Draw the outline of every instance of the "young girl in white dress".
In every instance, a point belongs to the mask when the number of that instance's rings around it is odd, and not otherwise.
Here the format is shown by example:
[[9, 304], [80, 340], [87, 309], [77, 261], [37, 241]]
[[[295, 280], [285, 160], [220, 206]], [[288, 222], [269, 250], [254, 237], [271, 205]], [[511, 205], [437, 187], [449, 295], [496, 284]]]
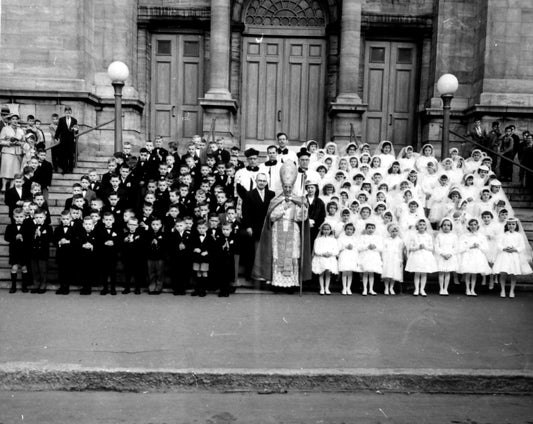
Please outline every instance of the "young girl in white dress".
[[383, 240], [382, 263], [382, 279], [384, 283], [384, 295], [395, 295], [394, 286], [395, 282], [403, 283], [403, 271], [405, 244], [399, 234], [400, 227], [394, 223], [390, 223], [387, 227], [388, 235]]
[[416, 232], [410, 235], [407, 247], [408, 253], [408, 257], [405, 270], [414, 273], [414, 283], [415, 289], [413, 295], [417, 296], [419, 295], [426, 296], [425, 288], [427, 280], [427, 274], [436, 272], [437, 266], [433, 253], [433, 240], [432, 235], [428, 233], [429, 223], [424, 217], [416, 222]]
[[357, 239], [355, 235], [355, 227], [352, 222], [344, 225], [344, 231], [337, 240], [339, 249], [338, 264], [338, 269], [341, 274], [342, 282], [342, 295], [352, 295], [351, 287], [353, 275], [353, 272], [358, 272], [359, 270], [358, 264], [359, 262], [357, 246]]
[[372, 296], [377, 294], [374, 290], [374, 273], [382, 274], [382, 263], [381, 254], [383, 247], [382, 238], [375, 234], [375, 225], [372, 221], [365, 223], [365, 232], [360, 236], [358, 245], [360, 270], [362, 273], [363, 291], [361, 295], [366, 296], [369, 292]]
[[457, 271], [458, 263], [457, 259], [458, 245], [458, 238], [456, 234], [452, 232], [453, 226], [451, 219], [445, 218], [441, 220], [439, 227], [441, 229], [435, 238], [434, 245], [435, 255], [437, 266], [437, 270], [439, 273], [439, 295], [447, 296], [451, 273]]
[[319, 275], [320, 291], [320, 295], [330, 295], [331, 293], [329, 289], [331, 274], [337, 274], [338, 271], [337, 256], [339, 252], [337, 241], [334, 236], [331, 227], [329, 223], [324, 222], [320, 228], [320, 232], [314, 243], [312, 263], [311, 264], [313, 273]]
[[[503, 232], [503, 228], [498, 227], [493, 220], [494, 216], [490, 210], [485, 210], [480, 213], [481, 219], [479, 232], [485, 236], [487, 240], [487, 249], [486, 254], [489, 266], [493, 267], [498, 251], [497, 244], [499, 237]], [[498, 275], [492, 270], [490, 276], [489, 289], [492, 290], [497, 280]], [[483, 274], [482, 285], [486, 285], [486, 276]]]
[[527, 275], [533, 272], [528, 262], [531, 258], [526, 245], [525, 237], [520, 232], [519, 221], [514, 217], [508, 219], [504, 227], [505, 232], [500, 238], [498, 244], [498, 253], [492, 270], [496, 273], [500, 273], [501, 297], [506, 297], [506, 292], [505, 288], [507, 276], [510, 275], [510, 288], [509, 297], [514, 298], [517, 275]]
[[460, 249], [462, 252], [458, 272], [464, 274], [466, 287], [466, 296], [477, 296], [475, 289], [477, 274], [486, 275], [491, 275], [491, 269], [486, 256], [486, 252], [488, 248], [486, 237], [479, 232], [479, 222], [477, 218], [470, 218], [467, 225], [468, 231], [464, 233], [460, 240]]

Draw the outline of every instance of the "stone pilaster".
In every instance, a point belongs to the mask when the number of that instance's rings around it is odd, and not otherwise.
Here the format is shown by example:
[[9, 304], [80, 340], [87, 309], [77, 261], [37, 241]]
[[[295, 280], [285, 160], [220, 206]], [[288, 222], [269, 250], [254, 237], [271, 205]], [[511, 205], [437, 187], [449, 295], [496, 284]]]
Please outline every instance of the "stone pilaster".
[[350, 123], [354, 126], [356, 136], [361, 134], [362, 113], [366, 110], [357, 91], [358, 87], [359, 64], [361, 40], [361, 16], [362, 0], [354, 0], [350, 1], [343, 1], [342, 10], [339, 63], [338, 93], [336, 99], [329, 105], [329, 113], [332, 119], [331, 139], [346, 145], [350, 137]]
[[230, 19], [231, 7], [230, 0], [211, 0], [211, 11], [210, 58], [209, 86], [204, 98], [200, 99], [200, 103], [204, 110], [203, 121], [203, 130], [206, 135], [211, 129], [213, 119], [216, 118], [216, 124], [215, 128], [216, 136], [233, 137], [234, 133], [233, 129], [235, 120], [234, 118], [237, 108], [237, 102], [233, 99], [229, 90], [230, 56], [230, 44], [231, 24]]

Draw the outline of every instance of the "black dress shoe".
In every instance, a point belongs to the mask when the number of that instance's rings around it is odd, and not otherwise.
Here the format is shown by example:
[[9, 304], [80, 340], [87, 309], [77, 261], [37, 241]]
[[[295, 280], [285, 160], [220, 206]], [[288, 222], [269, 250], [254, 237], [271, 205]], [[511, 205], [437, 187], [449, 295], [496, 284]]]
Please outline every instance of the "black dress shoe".
[[135, 289], [134, 294], [136, 295], [140, 295], [141, 294], [141, 290], [139, 289]]
[[198, 291], [194, 290], [191, 294], [191, 296], [199, 296], [200, 293]]
[[20, 290], [24, 293], [26, 293], [30, 290], [26, 287], [24, 287]]
[[38, 292], [39, 294], [43, 294], [46, 293], [47, 289], [43, 288], [44, 289], [39, 289]]
[[129, 288], [125, 288], [124, 290], [123, 288], [122, 294], [128, 294], [130, 293], [130, 289]]
[[16, 293], [17, 290], [16, 287], [12, 287], [11, 289], [10, 287], [9, 293]]
[[56, 290], [55, 294], [58, 295], [62, 295], [64, 294], [64, 290], [63, 289], [60, 289]]
[[173, 294], [175, 296], [182, 296], [186, 295], [186, 292], [184, 291], [174, 291]]
[[30, 293], [35, 294], [39, 293], [39, 289], [37, 288], [33, 289], [32, 290], [31, 288]]
[[198, 296], [201, 297], [205, 297], [206, 295], [206, 291], [203, 291], [199, 293]]
[[70, 291], [69, 289], [65, 289], [62, 293], [62, 295], [67, 295], [71, 292]]
[[100, 295], [107, 295], [109, 293], [107, 288], [104, 288], [104, 289], [100, 291]]
[[110, 290], [110, 294], [113, 296], [117, 295], [116, 288], [115, 290], [114, 288]]
[[80, 295], [91, 295], [91, 291], [86, 289], [82, 289], [80, 292]]

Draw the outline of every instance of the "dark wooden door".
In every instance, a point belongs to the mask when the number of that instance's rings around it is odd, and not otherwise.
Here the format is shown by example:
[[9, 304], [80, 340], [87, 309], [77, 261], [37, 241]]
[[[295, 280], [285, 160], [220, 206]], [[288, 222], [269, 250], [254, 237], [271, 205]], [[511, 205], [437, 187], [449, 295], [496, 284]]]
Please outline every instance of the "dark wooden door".
[[367, 41], [365, 49], [364, 100], [368, 105], [365, 121], [365, 141], [371, 143], [377, 143], [382, 140], [387, 139], [392, 141], [397, 145], [412, 144], [414, 131], [415, 102], [417, 75], [417, 49], [415, 43], [386, 41]]
[[273, 141], [277, 132], [282, 131], [287, 133], [291, 141], [302, 142], [311, 139], [322, 139], [324, 132], [325, 51], [325, 41], [320, 39], [266, 38], [245, 37], [243, 45], [244, 52], [242, 90], [242, 127], [243, 141], [247, 144]]
[[198, 100], [203, 94], [203, 86], [202, 37], [197, 35], [171, 34], [153, 34], [152, 41], [151, 132], [151, 138], [161, 134], [167, 140], [177, 141], [181, 144], [188, 141], [193, 135], [201, 133], [202, 121], [202, 109]]

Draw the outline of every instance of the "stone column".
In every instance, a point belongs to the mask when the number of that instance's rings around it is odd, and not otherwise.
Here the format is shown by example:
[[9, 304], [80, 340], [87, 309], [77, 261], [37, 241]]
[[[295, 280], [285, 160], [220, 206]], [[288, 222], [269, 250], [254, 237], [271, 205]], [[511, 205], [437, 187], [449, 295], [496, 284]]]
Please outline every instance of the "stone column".
[[231, 35], [230, 20], [231, 4], [230, 0], [211, 0], [211, 28], [209, 48], [210, 60], [209, 86], [204, 98], [200, 99], [200, 103], [203, 109], [203, 129], [206, 137], [210, 138], [211, 134], [210, 130], [213, 120], [216, 119], [215, 126], [215, 137], [233, 138], [234, 134], [235, 115], [237, 110], [237, 102], [233, 99], [229, 89], [230, 55]]
[[361, 103], [361, 100], [357, 93], [359, 69], [360, 46], [361, 34], [360, 36], [361, 18], [361, 0], [355, 0], [348, 1], [344, 0], [342, 6], [341, 33], [341, 39], [339, 63], [339, 82], [337, 102], [352, 103]]
[[229, 90], [229, 75], [230, 53], [229, 49], [230, 43], [230, 0], [211, 0], [211, 23], [210, 46], [210, 69], [209, 88], [206, 94], [205, 98], [230, 99], [231, 97]]
[[342, 10], [340, 40], [338, 77], [337, 98], [329, 105], [329, 113], [331, 117], [331, 138], [342, 145], [347, 143], [350, 138], [350, 125], [353, 125], [357, 141], [360, 141], [362, 133], [362, 115], [366, 109], [366, 105], [363, 105], [360, 97], [357, 92], [360, 63], [359, 64], [361, 37], [361, 16], [362, 0], [343, 0], [342, 5]]

